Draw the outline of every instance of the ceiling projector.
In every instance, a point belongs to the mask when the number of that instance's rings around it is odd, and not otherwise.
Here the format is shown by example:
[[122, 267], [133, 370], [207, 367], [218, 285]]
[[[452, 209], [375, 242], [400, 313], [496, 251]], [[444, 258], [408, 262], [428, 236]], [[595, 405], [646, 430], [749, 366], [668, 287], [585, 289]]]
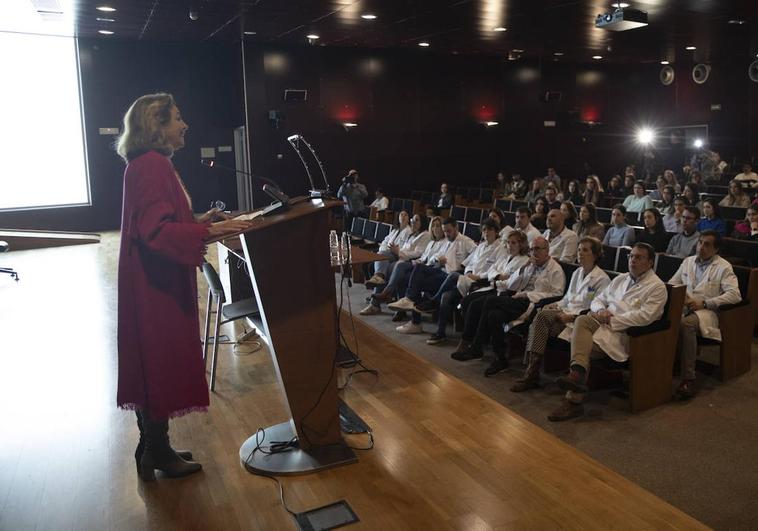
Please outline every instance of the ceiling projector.
[[595, 21], [595, 27], [602, 29], [614, 31], [624, 31], [648, 25], [648, 16], [647, 12], [629, 8], [619, 8], [612, 12], [598, 15]]

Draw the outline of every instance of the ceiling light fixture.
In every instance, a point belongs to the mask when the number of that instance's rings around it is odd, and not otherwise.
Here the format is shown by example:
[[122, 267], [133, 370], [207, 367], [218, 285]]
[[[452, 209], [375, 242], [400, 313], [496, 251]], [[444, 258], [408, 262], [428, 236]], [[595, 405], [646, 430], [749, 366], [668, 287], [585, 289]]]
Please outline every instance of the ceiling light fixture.
[[486, 121], [482, 123], [487, 127], [490, 127], [495, 126], [499, 124], [499, 122], [495, 121]]
[[311, 40], [316, 40], [320, 38], [320, 36], [316, 34], [308, 34], [306, 37]]
[[365, 14], [361, 15], [361, 18], [367, 20], [374, 20], [378, 17], [376, 15], [372, 14]]
[[691, 51], [697, 50], [695, 46], [688, 46], [687, 45], [686, 50]]
[[497, 32], [504, 32], [508, 30], [505, 27], [499, 26], [492, 29], [494, 30], [492, 31]]
[[429, 47], [431, 43], [424, 41], [418, 43], [418, 46], [423, 47]]
[[594, 55], [593, 54], [592, 59], [597, 60], [601, 60], [603, 57], [599, 55]]
[[553, 56], [562, 56], [565, 54], [562, 52], [554, 52]]
[[115, 33], [113, 31], [105, 30], [98, 30], [98, 33], [105, 35], [111, 35]]
[[641, 129], [637, 132], [637, 140], [640, 144], [645, 145], [651, 144], [653, 142], [655, 135], [653, 131], [649, 128], [646, 127]]
[[669, 65], [670, 63], [669, 61], [665, 60], [659, 62], [661, 63], [659, 64], [664, 65]]
[[622, 9], [626, 8], [630, 6], [630, 4], [626, 2], [616, 2], [612, 4], [612, 7], [614, 7]]
[[96, 20], [100, 22], [105, 22], [110, 23], [115, 22], [115, 19], [109, 18], [105, 18], [97, 17]]
[[729, 24], [742, 25], [746, 23], [746, 21], [741, 19], [730, 19], [728, 22]]
[[258, 32], [252, 31], [243, 31], [244, 35], [256, 35], [257, 33]]
[[116, 10], [115, 8], [108, 6], [100, 6], [96, 7], [97, 10], [103, 12], [115, 12]]

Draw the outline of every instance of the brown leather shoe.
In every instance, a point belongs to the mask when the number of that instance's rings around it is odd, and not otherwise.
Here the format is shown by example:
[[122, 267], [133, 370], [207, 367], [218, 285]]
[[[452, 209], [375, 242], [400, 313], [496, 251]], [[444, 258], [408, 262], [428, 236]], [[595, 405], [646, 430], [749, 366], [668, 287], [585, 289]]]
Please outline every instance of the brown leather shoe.
[[529, 363], [522, 378], [517, 379], [515, 384], [509, 389], [513, 392], [522, 392], [539, 387], [541, 356], [539, 356], [534, 353], [529, 353]]
[[695, 380], [682, 380], [678, 387], [676, 389], [674, 393], [675, 398], [679, 400], [689, 400], [693, 398], [697, 393], [695, 385]]
[[562, 400], [561, 406], [554, 411], [547, 417], [549, 421], [554, 422], [566, 421], [578, 417], [583, 416], [584, 412], [583, 404], [577, 404], [565, 399]]

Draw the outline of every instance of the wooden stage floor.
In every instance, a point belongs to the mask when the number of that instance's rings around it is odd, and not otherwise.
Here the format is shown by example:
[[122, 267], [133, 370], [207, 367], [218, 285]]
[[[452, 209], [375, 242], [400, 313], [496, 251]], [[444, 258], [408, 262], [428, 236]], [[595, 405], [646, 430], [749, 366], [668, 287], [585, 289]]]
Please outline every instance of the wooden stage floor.
[[[206, 529], [297, 529], [281, 505], [274, 481], [247, 473], [238, 462], [238, 446], [257, 429], [286, 420], [284, 404], [267, 351], [235, 356], [228, 347], [221, 349], [217, 385], [208, 414], [191, 414], [172, 423], [173, 446], [192, 449], [205, 471], [190, 478], [142, 484], [137, 478], [132, 457], [138, 434], [132, 414], [116, 409], [116, 254], [119, 236], [106, 233], [101, 244], [9, 253], [1, 261], [20, 270], [20, 283], [0, 277], [0, 361], [2, 368], [0, 401], [0, 529]], [[571, 529], [705, 529], [700, 523], [403, 348], [355, 320], [360, 353], [366, 365], [381, 371], [378, 380], [368, 374], [355, 375], [343, 399], [374, 428], [375, 449], [359, 452], [359, 463], [317, 474], [282, 479], [287, 503], [298, 512], [346, 498], [362, 522], [346, 529], [408, 530]], [[366, 436], [351, 436], [351, 445], [364, 446]]]

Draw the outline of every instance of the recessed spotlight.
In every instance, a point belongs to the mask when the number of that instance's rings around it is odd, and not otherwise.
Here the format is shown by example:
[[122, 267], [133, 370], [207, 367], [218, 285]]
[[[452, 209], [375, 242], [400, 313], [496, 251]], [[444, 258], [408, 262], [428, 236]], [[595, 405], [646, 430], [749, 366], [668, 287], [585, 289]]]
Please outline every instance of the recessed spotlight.
[[592, 59], [597, 60], [599, 60], [603, 58], [602, 56], [598, 55], [594, 55], [593, 54]]
[[686, 50], [691, 51], [697, 50], [695, 46], [688, 46], [687, 45]]
[[429, 47], [431, 43], [424, 41], [418, 43], [418, 46], [423, 47]]
[[637, 141], [641, 144], [646, 145], [652, 143], [655, 137], [654, 133], [651, 129], [647, 128], [641, 128], [637, 133]]
[[110, 23], [115, 22], [115, 19], [109, 18], [105, 18], [97, 17], [96, 20], [100, 22], [105, 22]]
[[512, 51], [515, 53], [524, 53], [525, 50], [521, 49], [513, 49]]
[[746, 21], [741, 19], [730, 19], [728, 22], [729, 24], [742, 25], [746, 23]]
[[499, 122], [495, 121], [487, 121], [483, 122], [486, 127], [490, 127], [495, 126], [499, 124]]
[[105, 35], [111, 35], [115, 33], [113, 31], [105, 30], [98, 30], [98, 33]]
[[630, 4], [626, 2], [616, 2], [612, 4], [612, 7], [621, 8], [621, 9], [626, 8], [630, 6]]
[[342, 125], [346, 128], [352, 128], [357, 127], [358, 124], [353, 122], [343, 122]]
[[500, 26], [493, 28], [494, 33], [495, 32], [504, 32], [508, 30], [504, 27]]
[[100, 6], [96, 7], [96, 9], [102, 12], [115, 12], [116, 10], [115, 8], [108, 6]]
[[308, 34], [306, 37], [311, 40], [316, 40], [320, 38], [320, 36], [316, 34]]
[[362, 19], [369, 20], [374, 20], [378, 17], [376, 15], [372, 14], [362, 14], [361, 17]]
[[256, 35], [257, 33], [258, 32], [252, 31], [243, 31], [244, 35]]
[[659, 62], [661, 63], [659, 64], [664, 65], [669, 65], [670, 63], [669, 61], [665, 60]]
[[565, 54], [562, 52], [554, 52], [554, 54], [552, 55], [558, 56], [562, 56]]

